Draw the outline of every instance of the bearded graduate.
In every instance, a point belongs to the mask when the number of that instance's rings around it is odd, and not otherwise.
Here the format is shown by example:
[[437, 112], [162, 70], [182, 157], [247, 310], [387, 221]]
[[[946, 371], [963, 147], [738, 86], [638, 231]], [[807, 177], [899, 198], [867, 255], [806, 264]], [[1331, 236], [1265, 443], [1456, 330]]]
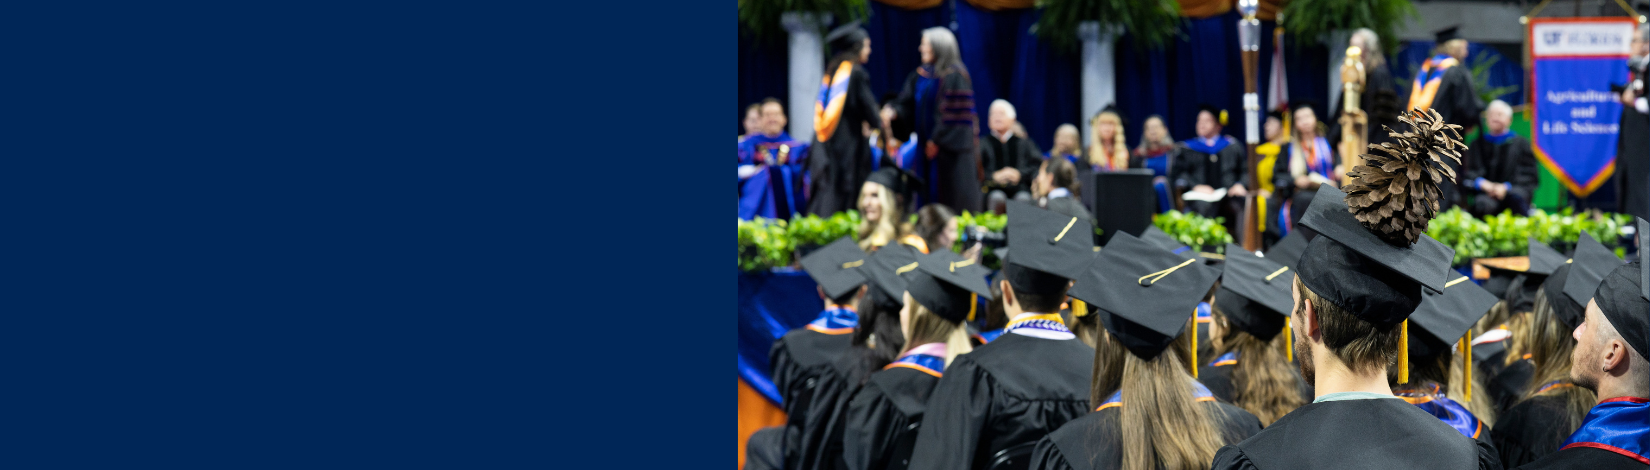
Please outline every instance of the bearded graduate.
[[906, 347], [897, 360], [872, 375], [846, 408], [842, 455], [846, 468], [860, 470], [903, 469], [909, 465], [918, 427], [922, 424], [928, 398], [949, 365], [959, 356], [972, 350], [971, 342], [963, 323], [978, 314], [980, 298], [991, 298], [985, 282], [986, 269], [947, 250], [895, 268], [892, 272], [904, 272], [893, 276], [877, 275], [905, 292], [899, 318]]
[[851, 335], [859, 323], [858, 302], [866, 293], [866, 278], [859, 268], [867, 256], [848, 236], [842, 238], [800, 259], [801, 266], [819, 285], [819, 295], [825, 300], [825, 309], [818, 317], [803, 328], [792, 330], [776, 341], [770, 352], [771, 376], [782, 400], [787, 419], [785, 426], [759, 430], [752, 434], [747, 445], [746, 469], [800, 469], [805, 445], [800, 441], [811, 425], [807, 418], [814, 390], [813, 385], [852, 344]]
[[[860, 303], [860, 321], [854, 332], [852, 345], [825, 369], [815, 381], [805, 421], [809, 425], [801, 431], [801, 469], [839, 469], [847, 466], [843, 458], [843, 437], [846, 426], [845, 415], [849, 403], [873, 373], [881, 369], [895, 359], [906, 343], [899, 324], [906, 284], [896, 272], [902, 267], [915, 264], [921, 255], [913, 246], [891, 245], [882, 248], [868, 256], [857, 269], [867, 278], [867, 293]], [[984, 268], [975, 267], [968, 273], [982, 277], [987, 274]], [[955, 254], [946, 251], [945, 255], [958, 259]]]
[[[1439, 419], [1463, 435], [1474, 439], [1482, 445], [1491, 445], [1489, 429], [1493, 423], [1493, 409], [1481, 386], [1474, 382], [1468, 355], [1471, 327], [1499, 301], [1496, 297], [1458, 273], [1451, 272], [1442, 293], [1426, 292], [1420, 306], [1410, 317], [1407, 346], [1404, 363], [1408, 366], [1389, 370], [1388, 379], [1396, 395]], [[1478, 391], [1475, 398], [1472, 392], [1475, 387]]]
[[863, 129], [869, 122], [874, 127], [882, 127], [876, 95], [871, 91], [869, 74], [863, 66], [872, 52], [870, 40], [865, 30], [855, 21], [831, 31], [826, 38], [834, 54], [827, 64], [817, 100], [814, 104], [815, 154], [810, 162], [811, 198], [808, 205], [808, 213], [825, 216], [852, 208], [861, 184], [872, 171], [875, 161], [871, 155], [871, 149]]
[[1213, 469], [1347, 468], [1501, 468], [1492, 448], [1463, 435], [1434, 416], [1395, 396], [1387, 380], [1387, 371], [1399, 357], [1411, 328], [1406, 321], [1421, 303], [1423, 290], [1444, 291], [1454, 251], [1424, 234], [1427, 222], [1437, 214], [1438, 185], [1453, 178], [1441, 159], [1459, 159], [1459, 128], [1443, 124], [1435, 114], [1412, 113], [1401, 118], [1413, 131], [1393, 136], [1399, 142], [1381, 155], [1366, 155], [1366, 164], [1351, 170], [1355, 179], [1347, 194], [1331, 187], [1320, 188], [1301, 224], [1316, 232], [1300, 258], [1292, 293], [1295, 303], [1290, 320], [1294, 349], [1303, 377], [1315, 384], [1316, 399], [1279, 419], [1246, 441], [1222, 448], [1215, 457]]
[[1070, 422], [1039, 441], [1031, 457], [1031, 469], [1206, 469], [1219, 446], [1240, 441], [1261, 430], [1254, 415], [1218, 400], [1191, 375], [1195, 369], [1188, 312], [1209, 292], [1221, 271], [1167, 251], [1125, 233], [1114, 236], [1083, 277], [1072, 288], [1073, 297], [1092, 303], [1105, 326], [1096, 349], [1089, 402], [1095, 411]]
[[1059, 313], [1072, 279], [1082, 274], [1093, 259], [1093, 238], [1079, 218], [1055, 213], [1013, 200], [1008, 207], [1008, 257], [1003, 263], [1002, 302], [1010, 321], [1003, 335], [950, 363], [930, 396], [911, 460], [911, 469], [987, 469], [994, 461], [1026, 458], [1039, 438], [1088, 411], [1094, 349], [1077, 340]]
[[1614, 268], [1606, 274], [1588, 301], [1582, 323], [1573, 333], [1577, 343], [1572, 356], [1571, 378], [1578, 386], [1595, 391], [1598, 401], [1586, 415], [1580, 427], [1566, 439], [1559, 450], [1520, 468], [1531, 469], [1642, 469], [1650, 467], [1650, 407], [1650, 341], [1650, 284], [1645, 283], [1642, 261], [1635, 262]]
[[1266, 425], [1312, 400], [1311, 390], [1286, 358], [1287, 337], [1278, 335], [1286, 328], [1287, 313], [1292, 307], [1290, 291], [1295, 276], [1290, 268], [1243, 250], [1238, 244], [1228, 244], [1226, 252], [1223, 280], [1214, 297], [1210, 330], [1214, 352], [1199, 369], [1198, 378], [1216, 398], [1235, 405], [1256, 416], [1262, 425]]
[[[1576, 342], [1572, 335], [1585, 318], [1585, 307], [1565, 292], [1585, 293], [1596, 289], [1605, 273], [1621, 264], [1620, 259], [1585, 232], [1577, 243], [1576, 254], [1543, 283], [1537, 293], [1533, 312], [1521, 343], [1530, 358], [1518, 362], [1527, 365], [1529, 372], [1522, 375], [1522, 386], [1516, 390], [1518, 401], [1500, 417], [1491, 434], [1506, 467], [1523, 465], [1558, 451], [1564, 442], [1581, 424], [1587, 412], [1598, 400], [1590, 389], [1577, 386], [1570, 376]], [[1576, 266], [1586, 266], [1584, 270], [1576, 271]]]

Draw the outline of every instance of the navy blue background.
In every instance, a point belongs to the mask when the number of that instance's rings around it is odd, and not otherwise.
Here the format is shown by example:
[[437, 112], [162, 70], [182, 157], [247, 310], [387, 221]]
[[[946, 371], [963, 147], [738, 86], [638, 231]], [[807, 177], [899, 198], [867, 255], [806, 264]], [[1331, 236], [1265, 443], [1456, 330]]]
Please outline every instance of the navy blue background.
[[710, 179], [707, 169], [658, 148], [709, 148], [713, 131], [690, 115], [709, 108], [724, 64], [705, 54], [660, 54], [659, 35], [703, 34], [702, 7], [646, 8], [648, 16], [625, 14], [626, 27], [650, 34], [615, 34], [611, 22], [559, 21], [616, 14], [601, 4], [563, 4], [534, 8], [404, 2], [229, 5], [201, 2], [154, 5], [96, 4], [8, 5], [0, 14], [6, 66], [0, 147], [0, 360], [7, 438], [5, 465], [20, 468], [570, 468], [587, 464], [649, 465], [638, 454], [676, 462], [710, 462], [711, 441], [721, 433], [674, 432], [638, 453], [632, 432], [663, 407], [683, 426], [725, 422], [724, 368], [711, 374], [714, 319], [704, 296], [732, 279], [674, 274], [714, 271], [704, 246], [726, 234], [705, 226], [710, 198], [694, 185], [669, 184], [680, 210], [658, 210], [651, 172], [620, 172], [616, 158], [670, 166], [672, 182]]

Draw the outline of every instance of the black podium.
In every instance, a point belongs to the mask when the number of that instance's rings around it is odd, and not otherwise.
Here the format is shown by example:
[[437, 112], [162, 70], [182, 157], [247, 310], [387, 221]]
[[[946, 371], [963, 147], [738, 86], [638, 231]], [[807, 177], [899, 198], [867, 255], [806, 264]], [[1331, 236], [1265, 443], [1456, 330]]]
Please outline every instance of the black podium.
[[1108, 243], [1111, 236], [1120, 231], [1139, 237], [1150, 224], [1157, 208], [1156, 195], [1152, 186], [1153, 174], [1150, 169], [1131, 169], [1125, 171], [1095, 174], [1090, 186], [1094, 199], [1093, 213], [1097, 224], [1104, 232], [1099, 240], [1100, 244]]

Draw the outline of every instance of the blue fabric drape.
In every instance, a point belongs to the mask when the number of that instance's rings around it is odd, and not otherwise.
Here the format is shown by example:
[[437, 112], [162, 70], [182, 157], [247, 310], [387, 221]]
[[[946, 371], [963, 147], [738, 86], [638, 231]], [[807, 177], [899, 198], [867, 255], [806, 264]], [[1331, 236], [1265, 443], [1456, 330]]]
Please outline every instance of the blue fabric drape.
[[921, 31], [927, 28], [946, 25], [950, 19], [950, 8], [943, 6], [920, 10], [906, 10], [871, 1], [871, 17], [863, 23], [872, 43], [872, 54], [866, 68], [871, 76], [871, 87], [880, 100], [889, 95], [898, 93], [905, 80], [921, 63], [918, 49], [921, 39]]
[[[1512, 90], [1497, 97], [1513, 106], [1525, 103], [1524, 79], [1525, 71], [1519, 66], [1520, 60], [1505, 55], [1495, 47], [1470, 42], [1466, 65], [1471, 66], [1479, 63], [1476, 59], [1482, 54], [1486, 54], [1484, 59], [1499, 58], [1488, 70], [1488, 86], [1492, 88], [1506, 86], [1514, 86]], [[1411, 90], [1410, 85], [1418, 71], [1421, 64], [1430, 57], [1436, 43], [1429, 41], [1412, 41], [1405, 44], [1397, 54], [1389, 60], [1389, 67], [1396, 82], [1402, 83], [1398, 94], [1406, 103]]]
[[738, 375], [749, 385], [775, 403], [782, 405], [782, 401], [771, 379], [769, 353], [774, 342], [792, 329], [803, 327], [821, 313], [824, 305], [817, 291], [817, 284], [804, 272], [787, 269], [777, 269], [769, 272], [739, 272], [737, 282], [738, 296], [737, 311]]

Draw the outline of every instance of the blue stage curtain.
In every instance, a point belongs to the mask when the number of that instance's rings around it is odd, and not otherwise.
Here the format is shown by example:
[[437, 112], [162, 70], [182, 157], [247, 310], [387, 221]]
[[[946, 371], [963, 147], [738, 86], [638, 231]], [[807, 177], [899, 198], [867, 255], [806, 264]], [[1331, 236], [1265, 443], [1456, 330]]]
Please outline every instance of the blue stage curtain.
[[[1514, 107], [1525, 103], [1524, 77], [1526, 72], [1519, 65], [1521, 58], [1509, 57], [1494, 47], [1477, 43], [1469, 43], [1467, 60], [1470, 65], [1481, 54], [1486, 54], [1486, 60], [1491, 57], [1500, 59], [1488, 71], [1488, 87], [1515, 86], [1513, 90], [1497, 97]], [[1389, 67], [1395, 79], [1401, 81], [1406, 85], [1397, 93], [1406, 103], [1411, 90], [1410, 85], [1418, 71], [1421, 63], [1429, 58], [1436, 43], [1431, 41], [1410, 41], [1405, 44], [1396, 55], [1389, 60]]]
[[1046, 151], [1052, 146], [1054, 130], [1062, 123], [1081, 123], [1080, 58], [1075, 50], [1059, 51], [1029, 32], [1041, 14], [1037, 9], [986, 11], [961, 1], [957, 5], [958, 35], [962, 57], [972, 79], [977, 110], [981, 115], [981, 135], [988, 135], [985, 123], [990, 103], [996, 99], [1005, 99], [1015, 105], [1019, 120], [1038, 147]]
[[819, 315], [823, 308], [823, 301], [817, 292], [817, 284], [805, 272], [789, 269], [778, 269], [771, 271], [738, 273], [737, 290], [737, 310], [738, 376], [754, 389], [778, 405], [783, 402], [771, 380], [769, 353], [774, 342], [790, 330], [802, 327]]
[[872, 43], [872, 53], [866, 68], [871, 77], [872, 90], [880, 100], [891, 94], [898, 94], [907, 77], [921, 65], [919, 48], [922, 30], [932, 27], [947, 25], [950, 20], [950, 8], [943, 6], [919, 10], [907, 10], [887, 5], [880, 2], [870, 2], [872, 16], [863, 23]]
[[743, 134], [744, 109], [750, 105], [769, 97], [775, 97], [786, 104], [786, 110], [791, 109], [788, 100], [788, 50], [783, 39], [770, 42], [755, 41], [744, 28], [740, 28], [738, 39], [738, 111], [736, 115], [736, 135]]

